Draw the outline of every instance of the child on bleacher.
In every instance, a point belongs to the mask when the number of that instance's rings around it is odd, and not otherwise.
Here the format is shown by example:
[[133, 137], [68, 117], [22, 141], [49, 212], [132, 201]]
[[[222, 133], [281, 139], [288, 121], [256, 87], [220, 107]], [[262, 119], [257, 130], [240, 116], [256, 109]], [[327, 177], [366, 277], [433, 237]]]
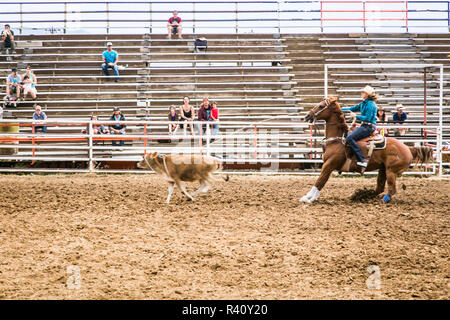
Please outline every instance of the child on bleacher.
[[[93, 127], [93, 133], [96, 134], [105, 134], [109, 133], [109, 130], [102, 125], [97, 124], [93, 124], [92, 129]], [[85, 134], [89, 132], [89, 125], [87, 125], [85, 129], [82, 129], [81, 133]], [[99, 119], [98, 118], [96, 115], [91, 115], [90, 119], [91, 121], [95, 121]]]
[[219, 128], [219, 124], [217, 123], [219, 118], [218, 112], [219, 112], [218, 108], [217, 107], [217, 102], [213, 101], [215, 102], [212, 102], [210, 112], [208, 121], [211, 121], [216, 122], [212, 125], [213, 129], [212, 135], [214, 136], [217, 135]]
[[29, 64], [26, 69], [26, 74], [24, 75], [22, 79], [24, 93], [23, 91], [23, 96], [24, 100], [25, 98], [29, 93], [34, 101], [37, 99], [37, 88], [36, 90], [37, 79], [33, 72], [32, 73], [31, 67]]
[[[173, 105], [171, 105], [169, 109], [168, 119], [169, 121], [178, 122], [179, 120], [178, 113], [177, 115], [176, 107]], [[179, 126], [177, 123], [170, 123], [169, 126], [169, 134], [175, 134]]]

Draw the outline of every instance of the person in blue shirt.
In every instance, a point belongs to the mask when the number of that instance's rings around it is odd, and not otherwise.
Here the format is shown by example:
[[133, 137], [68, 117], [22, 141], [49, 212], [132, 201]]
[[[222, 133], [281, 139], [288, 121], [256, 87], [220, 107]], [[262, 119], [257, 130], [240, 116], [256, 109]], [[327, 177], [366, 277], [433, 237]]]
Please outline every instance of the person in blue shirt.
[[[119, 134], [123, 135], [126, 134], [126, 125], [120, 122], [126, 121], [125, 117], [121, 112], [120, 108], [118, 107], [114, 107], [112, 116], [110, 117], [110, 121], [115, 121], [120, 123], [118, 123], [113, 125], [109, 125], [109, 132], [112, 134]], [[123, 146], [124, 144], [124, 140], [119, 140], [119, 142], [112, 140], [112, 145], [115, 146]]]
[[[35, 108], [35, 111], [33, 115], [33, 120], [38, 120], [37, 123], [40, 124], [44, 122], [47, 118], [46, 114], [42, 111], [41, 110], [41, 106], [37, 105]], [[41, 133], [46, 133], [47, 131], [47, 127], [45, 126], [34, 126], [36, 134], [39, 130], [39, 129], [43, 132]]]
[[[404, 113], [404, 108], [402, 104], [398, 104], [397, 107], [397, 113], [396, 111], [393, 115], [393, 120], [394, 124], [398, 125], [402, 125], [407, 119], [407, 115], [405, 111]], [[394, 129], [394, 134], [397, 136], [403, 136], [406, 132], [407, 129], [405, 128], [397, 128], [399, 129]]]
[[119, 82], [119, 78], [118, 65], [117, 66], [119, 54], [114, 50], [112, 50], [112, 43], [108, 41], [107, 46], [107, 50], [104, 51], [102, 55], [103, 62], [102, 67], [103, 71], [106, 76], [109, 76], [109, 68], [113, 69], [115, 77], [115, 82]]
[[[362, 122], [361, 126], [357, 128], [346, 137], [347, 143], [353, 151], [357, 159], [357, 165], [366, 168], [368, 161], [364, 157], [357, 143], [357, 141], [370, 136], [376, 129], [377, 115], [377, 106], [375, 102], [378, 99], [374, 89], [367, 85], [361, 91], [361, 97], [364, 101], [352, 107], [346, 108], [342, 108], [342, 111], [350, 111], [352, 117]], [[356, 115], [354, 112], [360, 111], [360, 115]]]

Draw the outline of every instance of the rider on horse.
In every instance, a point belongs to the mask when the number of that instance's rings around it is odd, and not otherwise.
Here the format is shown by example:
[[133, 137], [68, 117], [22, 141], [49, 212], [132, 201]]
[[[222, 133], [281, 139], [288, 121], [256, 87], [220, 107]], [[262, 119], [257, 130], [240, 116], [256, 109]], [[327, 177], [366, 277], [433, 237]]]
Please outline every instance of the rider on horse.
[[[369, 136], [376, 130], [377, 112], [377, 106], [375, 102], [377, 98], [375, 91], [371, 86], [367, 85], [361, 91], [361, 97], [364, 101], [352, 107], [346, 108], [342, 108], [342, 111], [350, 111], [353, 119], [354, 117], [362, 122], [361, 126], [357, 128], [346, 137], [347, 143], [353, 151], [357, 159], [357, 165], [366, 168], [368, 161], [364, 157], [357, 143], [357, 141]], [[360, 115], [355, 115], [355, 112], [360, 111]]]

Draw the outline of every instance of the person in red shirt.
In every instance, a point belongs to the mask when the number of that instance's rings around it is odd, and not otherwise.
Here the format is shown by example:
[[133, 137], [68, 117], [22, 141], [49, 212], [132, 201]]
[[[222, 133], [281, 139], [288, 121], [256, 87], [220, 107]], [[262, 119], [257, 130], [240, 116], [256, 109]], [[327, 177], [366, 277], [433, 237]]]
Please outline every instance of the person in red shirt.
[[219, 118], [217, 104], [216, 102], [213, 102], [211, 105], [209, 118], [208, 121], [212, 121], [215, 123], [212, 125], [213, 129], [212, 135], [214, 136], [217, 135], [219, 128], [219, 123], [218, 125]]
[[182, 20], [179, 16], [178, 18], [178, 13], [175, 9], [175, 11], [173, 11], [173, 16], [169, 19], [167, 24], [168, 32], [168, 39], [171, 39], [172, 35], [178, 35], [179, 39], [182, 39], [182, 27], [181, 22], [182, 24]]

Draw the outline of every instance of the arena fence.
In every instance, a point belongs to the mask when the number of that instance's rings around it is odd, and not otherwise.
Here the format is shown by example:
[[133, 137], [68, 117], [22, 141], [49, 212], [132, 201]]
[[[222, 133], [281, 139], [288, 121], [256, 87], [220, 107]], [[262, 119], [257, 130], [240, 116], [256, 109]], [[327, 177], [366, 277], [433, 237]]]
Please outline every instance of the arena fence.
[[[449, 177], [450, 177], [450, 139], [442, 139], [441, 145], [442, 144], [443, 145], [441, 150], [443, 151], [440, 154], [440, 158], [439, 160], [441, 164], [439, 168], [439, 172], [440, 176]], [[449, 129], [450, 129], [450, 126], [446, 126], [448, 127], [443, 127]]]
[[183, 28], [185, 33], [201, 34], [216, 33], [307, 33], [330, 32], [334, 33], [363, 32], [411, 32], [415, 33], [448, 32], [450, 25], [450, 1], [263, 1], [247, 1], [172, 1], [168, 3], [164, 1], [61, 1], [50, 2], [8, 1], [2, 2], [2, 11], [0, 15], [0, 21], [11, 24], [22, 34], [51, 33], [125, 33], [145, 33], [162, 34], [166, 33], [166, 23], [172, 9], [177, 9], [183, 18]]
[[[314, 175], [320, 172], [322, 148], [320, 143], [324, 135], [314, 135], [312, 125], [303, 122], [283, 121], [249, 122], [220, 121], [220, 132], [213, 137], [211, 127], [206, 125], [202, 134], [191, 135], [188, 129], [186, 136], [181, 128], [172, 134], [168, 134], [168, 126], [178, 122], [160, 121], [125, 121], [128, 133], [124, 135], [100, 134], [93, 134], [93, 127], [101, 124], [107, 126], [119, 122], [105, 121], [48, 120], [44, 121], [22, 120], [0, 120], [0, 127], [5, 128], [13, 127], [17, 130], [3, 130], [0, 134], [0, 159], [2, 166], [0, 172], [83, 172], [112, 173], [142, 173], [146, 171], [133, 169], [108, 169], [97, 165], [106, 162], [139, 162], [144, 154], [151, 152], [158, 152], [162, 154], [201, 154], [217, 157], [227, 164], [262, 164], [263, 168], [255, 170], [238, 170], [230, 173], [287, 174]], [[436, 162], [432, 163], [429, 170], [426, 168], [409, 170], [407, 174], [421, 174], [446, 176], [447, 172], [442, 168], [450, 165], [442, 160], [441, 147], [444, 143], [438, 126], [409, 124], [404, 126], [386, 125], [380, 128], [406, 128], [415, 132], [428, 131], [426, 136], [403, 137], [404, 142], [433, 146], [436, 151]], [[20, 165], [41, 162], [53, 163], [62, 161], [88, 164], [82, 168], [62, 169], [43, 168]], [[302, 164], [311, 164], [315, 169], [305, 170], [297, 169], [285, 171], [279, 167], [281, 163]], [[48, 133], [37, 132], [38, 127], [47, 126]], [[119, 142], [124, 140], [124, 145], [113, 146], [112, 141]], [[205, 122], [194, 121], [194, 125], [205, 125]], [[15, 167], [3, 166], [13, 161]], [[86, 128], [86, 132], [82, 133], [82, 128]]]

